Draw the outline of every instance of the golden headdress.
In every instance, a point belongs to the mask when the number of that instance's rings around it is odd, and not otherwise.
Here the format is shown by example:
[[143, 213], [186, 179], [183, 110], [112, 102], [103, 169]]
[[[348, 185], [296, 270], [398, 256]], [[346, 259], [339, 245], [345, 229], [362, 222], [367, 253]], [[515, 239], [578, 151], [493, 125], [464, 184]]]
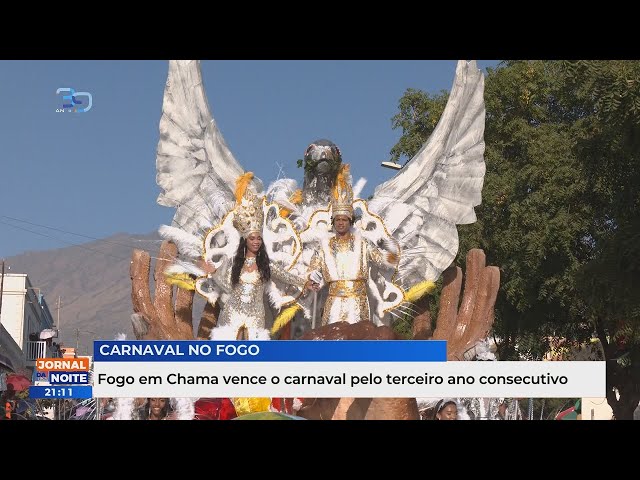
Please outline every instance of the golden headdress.
[[262, 234], [264, 215], [262, 205], [262, 199], [257, 196], [249, 187], [250, 183], [254, 176], [252, 172], [247, 172], [239, 177], [236, 181], [236, 188], [235, 192], [236, 202], [235, 212], [233, 222], [234, 227], [238, 230], [241, 236], [246, 239], [250, 234], [256, 232]]
[[353, 203], [353, 192], [349, 172], [350, 168], [349, 164], [343, 164], [340, 169], [337, 175], [335, 185], [332, 192], [331, 205], [333, 218], [337, 215], [345, 215], [352, 219], [354, 218]]

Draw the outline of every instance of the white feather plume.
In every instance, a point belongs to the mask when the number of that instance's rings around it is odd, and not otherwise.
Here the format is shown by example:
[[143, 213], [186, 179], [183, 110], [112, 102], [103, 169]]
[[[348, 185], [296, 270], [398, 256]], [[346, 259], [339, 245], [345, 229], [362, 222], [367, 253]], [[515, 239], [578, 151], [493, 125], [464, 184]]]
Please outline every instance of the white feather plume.
[[266, 197], [268, 202], [274, 202], [287, 209], [295, 215], [300, 215], [299, 207], [291, 202], [290, 199], [297, 189], [297, 181], [293, 179], [283, 178], [275, 181], [270, 184], [267, 190]]
[[[222, 293], [220, 287], [211, 279], [207, 277], [201, 277], [196, 280], [196, 291], [201, 295], [206, 298], [211, 305], [215, 305]], [[223, 295], [223, 303], [226, 301]]]
[[211, 305], [215, 305], [217, 302], [221, 295], [219, 291], [218, 290], [214, 290], [206, 296], [207, 299]]
[[226, 192], [218, 191], [213, 193], [209, 196], [210, 202], [210, 207], [215, 218], [213, 220], [217, 223], [230, 211], [235, 207], [232, 201], [230, 201], [229, 194]]
[[195, 402], [198, 398], [171, 398], [171, 404], [174, 409], [176, 413], [176, 419], [181, 420], [193, 420], [195, 415]]
[[313, 242], [321, 242], [329, 239], [333, 235], [332, 232], [327, 231], [317, 228], [310, 228], [303, 231], [300, 235], [301, 241], [306, 244]]
[[[301, 297], [296, 301], [301, 308], [304, 318], [308, 320], [312, 320], [312, 307], [313, 295], [309, 295], [305, 298]], [[318, 305], [320, 305], [321, 298], [319, 295], [318, 300]]]
[[291, 254], [287, 252], [279, 251], [270, 251], [269, 254], [270, 259], [284, 265], [286, 265], [287, 261], [291, 261]]
[[268, 200], [272, 202], [274, 201], [278, 202], [282, 199], [288, 200], [293, 194], [297, 188], [297, 181], [293, 179], [285, 178], [276, 180], [270, 184], [267, 190], [266, 195]]
[[166, 225], [162, 225], [159, 229], [159, 233], [161, 237], [171, 241], [176, 244], [179, 253], [185, 255], [196, 258], [201, 256], [203, 247], [201, 238], [195, 235], [189, 233], [179, 228]]
[[135, 406], [135, 398], [116, 398], [115, 403], [116, 407], [111, 418], [115, 420], [133, 420], [133, 413]]
[[281, 295], [281, 294], [275, 284], [271, 279], [267, 284], [265, 289], [268, 295], [269, 303], [276, 308], [280, 308], [282, 305], [293, 301], [295, 299], [291, 296], [287, 295]]
[[367, 182], [367, 180], [363, 177], [361, 177], [352, 188], [353, 193], [353, 197], [354, 199], [359, 198], [362, 191]]
[[192, 263], [188, 262], [179, 259], [175, 259], [173, 264], [172, 264], [164, 270], [166, 274], [175, 274], [184, 273], [197, 276], [196, 277], [206, 276], [206, 272], [198, 267]]
[[291, 211], [291, 214], [298, 216], [300, 215], [300, 210], [298, 206], [293, 203], [288, 199], [281, 199], [277, 200], [277, 204], [278, 203], [280, 207], [283, 207]]

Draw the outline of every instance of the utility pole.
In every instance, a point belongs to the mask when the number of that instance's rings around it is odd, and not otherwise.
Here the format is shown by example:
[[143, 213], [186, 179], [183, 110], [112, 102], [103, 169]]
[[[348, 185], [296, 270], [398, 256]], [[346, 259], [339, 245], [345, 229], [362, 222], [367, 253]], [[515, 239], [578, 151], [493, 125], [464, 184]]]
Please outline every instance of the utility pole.
[[[95, 335], [99, 335], [95, 332], [91, 331], [79, 330], [79, 328], [76, 328], [76, 355], [80, 354], [79, 353], [79, 337], [81, 333], [86, 334], [90, 334], [94, 336], [93, 338], [95, 339]], [[88, 354], [88, 350], [87, 347], [84, 347], [84, 351]]]
[[58, 335], [59, 339], [61, 337], [60, 318], [61, 298], [61, 296], [59, 296], [57, 302], [56, 309], [57, 307], [57, 322], [56, 326], [58, 330]]

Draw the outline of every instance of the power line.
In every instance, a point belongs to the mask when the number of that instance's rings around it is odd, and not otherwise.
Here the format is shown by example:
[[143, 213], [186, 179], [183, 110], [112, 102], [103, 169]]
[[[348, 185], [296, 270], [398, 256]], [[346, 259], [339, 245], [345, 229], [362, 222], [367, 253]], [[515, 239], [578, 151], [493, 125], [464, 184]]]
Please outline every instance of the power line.
[[0, 221], [0, 224], [2, 224], [21, 230], [31, 233], [54, 239], [69, 245], [91, 251], [95, 253], [99, 253], [116, 258], [120, 260], [125, 260], [125, 258], [121, 257], [108, 253], [97, 250], [81, 245], [76, 244], [56, 237], [39, 232], [5, 222]]
[[[131, 247], [131, 245], [120, 243], [98, 238], [91, 236], [67, 231], [54, 227], [48, 226], [25, 220], [17, 218], [4, 215], [0, 215], [0, 218], [3, 218], [31, 225], [56, 231], [67, 234], [72, 235], [78, 236], [102, 242], [120, 246]], [[136, 241], [141, 242], [157, 242], [157, 240], [148, 240], [136, 239]]]
[[[49, 235], [22, 227], [8, 223], [0, 221], [0, 223], [14, 228], [56, 240], [66, 244], [96, 253], [115, 258], [119, 260], [130, 260], [129, 258], [125, 258], [78, 244]], [[82, 296], [82, 294], [66, 304], [67, 307], [79, 300]], [[169, 261], [172, 259], [164, 259], [154, 256], [150, 256], [151, 259], [158, 260], [165, 260]], [[117, 245], [125, 246], [129, 248], [135, 248], [129, 245], [119, 244]], [[59, 321], [59, 312], [61, 305], [58, 303], [58, 323]], [[0, 215], [3, 218], [11, 218], [1, 215]], [[106, 242], [110, 244], [115, 242]], [[57, 302], [60, 302], [59, 298]], [[2, 277], [4, 280], [4, 275]], [[1, 306], [1, 299], [0, 304]]]
[[[39, 235], [44, 237], [53, 239], [69, 245], [87, 250], [92, 252], [97, 253], [115, 258], [121, 260], [129, 260], [126, 258], [122, 257], [88, 247], [65, 240], [57, 237], [9, 223], [0, 221], [0, 223], [20, 230]], [[105, 243], [110, 243], [129, 248], [137, 248], [130, 245], [121, 244], [114, 242], [105, 241]], [[160, 259], [160, 257], [150, 257], [156, 259]], [[5, 218], [9, 218], [11, 217], [1, 216], [0, 217]], [[148, 240], [146, 241], [158, 242], [154, 240]], [[83, 236], [85, 235], [76, 234], [75, 235]], [[52, 227], [43, 227], [46, 228], [54, 228]], [[40, 225], [34, 224], [32, 224], [38, 226]]]

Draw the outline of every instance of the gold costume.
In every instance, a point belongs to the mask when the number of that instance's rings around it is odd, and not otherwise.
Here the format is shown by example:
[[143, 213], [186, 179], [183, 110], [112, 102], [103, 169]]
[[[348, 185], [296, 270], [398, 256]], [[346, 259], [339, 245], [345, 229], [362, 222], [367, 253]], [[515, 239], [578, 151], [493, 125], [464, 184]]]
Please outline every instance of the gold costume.
[[[370, 262], [381, 268], [384, 262], [383, 255], [377, 247], [362, 237], [358, 229], [353, 228], [343, 237], [334, 236], [320, 242], [320, 249], [313, 254], [309, 267], [309, 271], [320, 271], [323, 280], [328, 286], [328, 296], [322, 315], [322, 325], [344, 321], [351, 323], [371, 320], [370, 309], [367, 293], [369, 278]], [[330, 202], [330, 210], [332, 219], [339, 215], [354, 219], [353, 192], [350, 182], [349, 165], [343, 164], [336, 178]]]
[[367, 294], [367, 283], [369, 279], [369, 270], [370, 262], [379, 266], [383, 263], [383, 257], [379, 249], [368, 242], [356, 231], [342, 238], [334, 237], [321, 243], [321, 249], [313, 255], [310, 265], [310, 270], [317, 270], [321, 272], [323, 280], [328, 286], [328, 297], [324, 307], [322, 318], [322, 325], [343, 321], [350, 323], [370, 320], [370, 309]]

